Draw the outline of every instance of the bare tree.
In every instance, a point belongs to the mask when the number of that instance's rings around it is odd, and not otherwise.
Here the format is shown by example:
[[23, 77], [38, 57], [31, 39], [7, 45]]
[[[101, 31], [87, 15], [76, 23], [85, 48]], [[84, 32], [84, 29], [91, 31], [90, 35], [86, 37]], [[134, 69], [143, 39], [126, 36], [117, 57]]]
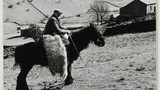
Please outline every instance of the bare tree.
[[99, 22], [103, 23], [102, 22], [106, 17], [108, 14], [109, 8], [108, 3], [104, 2], [106, 1], [100, 0], [96, 0], [93, 2], [94, 3], [90, 5], [90, 10], [89, 8], [88, 12], [92, 18], [93, 17], [95, 19], [96, 19], [98, 25]]

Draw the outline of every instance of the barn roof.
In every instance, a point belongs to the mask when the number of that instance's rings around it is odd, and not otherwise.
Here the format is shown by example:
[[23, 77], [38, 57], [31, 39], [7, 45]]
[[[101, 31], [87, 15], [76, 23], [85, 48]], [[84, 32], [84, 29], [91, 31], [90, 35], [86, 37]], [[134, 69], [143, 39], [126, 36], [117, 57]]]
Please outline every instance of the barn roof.
[[156, 3], [156, 0], [139, 0], [141, 1], [145, 3], [145, 4], [149, 4]]
[[[156, 0], [139, 0], [142, 2], [148, 5], [149, 4], [157, 3], [156, 2]], [[124, 0], [125, 3], [124, 4], [123, 3], [121, 7], [123, 7], [134, 1], [135, 0]]]

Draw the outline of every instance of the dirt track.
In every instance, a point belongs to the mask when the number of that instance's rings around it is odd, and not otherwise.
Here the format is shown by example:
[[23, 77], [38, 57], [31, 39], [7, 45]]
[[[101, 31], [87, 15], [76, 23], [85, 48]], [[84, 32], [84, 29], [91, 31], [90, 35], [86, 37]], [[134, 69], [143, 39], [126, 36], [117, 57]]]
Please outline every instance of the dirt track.
[[[79, 60], [75, 61], [73, 65], [72, 74], [75, 80], [74, 83], [68, 86], [64, 86], [61, 90], [156, 90], [156, 38], [156, 33], [154, 32], [150, 32], [146, 33], [128, 34], [127, 34], [111, 37], [107, 37], [105, 38], [106, 44], [104, 47], [98, 47], [92, 44], [90, 44], [88, 48], [80, 53], [83, 59], [83, 61]], [[54, 86], [54, 78], [49, 71], [47, 67], [42, 67], [37, 65], [33, 67], [33, 68], [28, 75], [27, 80], [30, 89], [33, 90], [54, 90], [52, 89], [46, 89], [52, 86]], [[19, 68], [18, 68], [14, 70], [12, 69], [14, 62], [14, 58], [6, 58], [8, 59], [4, 59], [4, 90], [15, 90], [16, 82], [16, 78], [20, 70]]]

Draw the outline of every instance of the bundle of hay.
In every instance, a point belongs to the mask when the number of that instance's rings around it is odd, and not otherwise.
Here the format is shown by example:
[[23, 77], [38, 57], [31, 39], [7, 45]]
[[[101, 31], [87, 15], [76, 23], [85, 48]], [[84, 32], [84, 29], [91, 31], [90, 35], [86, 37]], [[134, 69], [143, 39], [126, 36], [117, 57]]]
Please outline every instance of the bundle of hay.
[[61, 78], [62, 76], [63, 80], [66, 79], [67, 73], [67, 55], [65, 47], [60, 37], [61, 36], [55, 35], [56, 36], [47, 35], [43, 35], [43, 41], [46, 52], [46, 56], [47, 54], [49, 68], [52, 74], [54, 75], [59, 74]]

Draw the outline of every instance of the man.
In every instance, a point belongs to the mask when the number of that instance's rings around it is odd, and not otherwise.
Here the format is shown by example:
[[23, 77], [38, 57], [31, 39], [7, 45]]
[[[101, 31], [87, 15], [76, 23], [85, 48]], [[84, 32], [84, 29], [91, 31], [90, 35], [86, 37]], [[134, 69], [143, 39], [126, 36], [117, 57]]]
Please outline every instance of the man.
[[45, 27], [45, 29], [43, 33], [44, 34], [49, 34], [54, 36], [56, 34], [60, 35], [65, 45], [68, 45], [69, 43], [67, 34], [72, 33], [70, 31], [65, 29], [65, 28], [60, 25], [60, 19], [59, 18], [62, 13], [63, 12], [61, 12], [58, 10], [54, 10], [54, 12], [50, 18], [49, 19]]

